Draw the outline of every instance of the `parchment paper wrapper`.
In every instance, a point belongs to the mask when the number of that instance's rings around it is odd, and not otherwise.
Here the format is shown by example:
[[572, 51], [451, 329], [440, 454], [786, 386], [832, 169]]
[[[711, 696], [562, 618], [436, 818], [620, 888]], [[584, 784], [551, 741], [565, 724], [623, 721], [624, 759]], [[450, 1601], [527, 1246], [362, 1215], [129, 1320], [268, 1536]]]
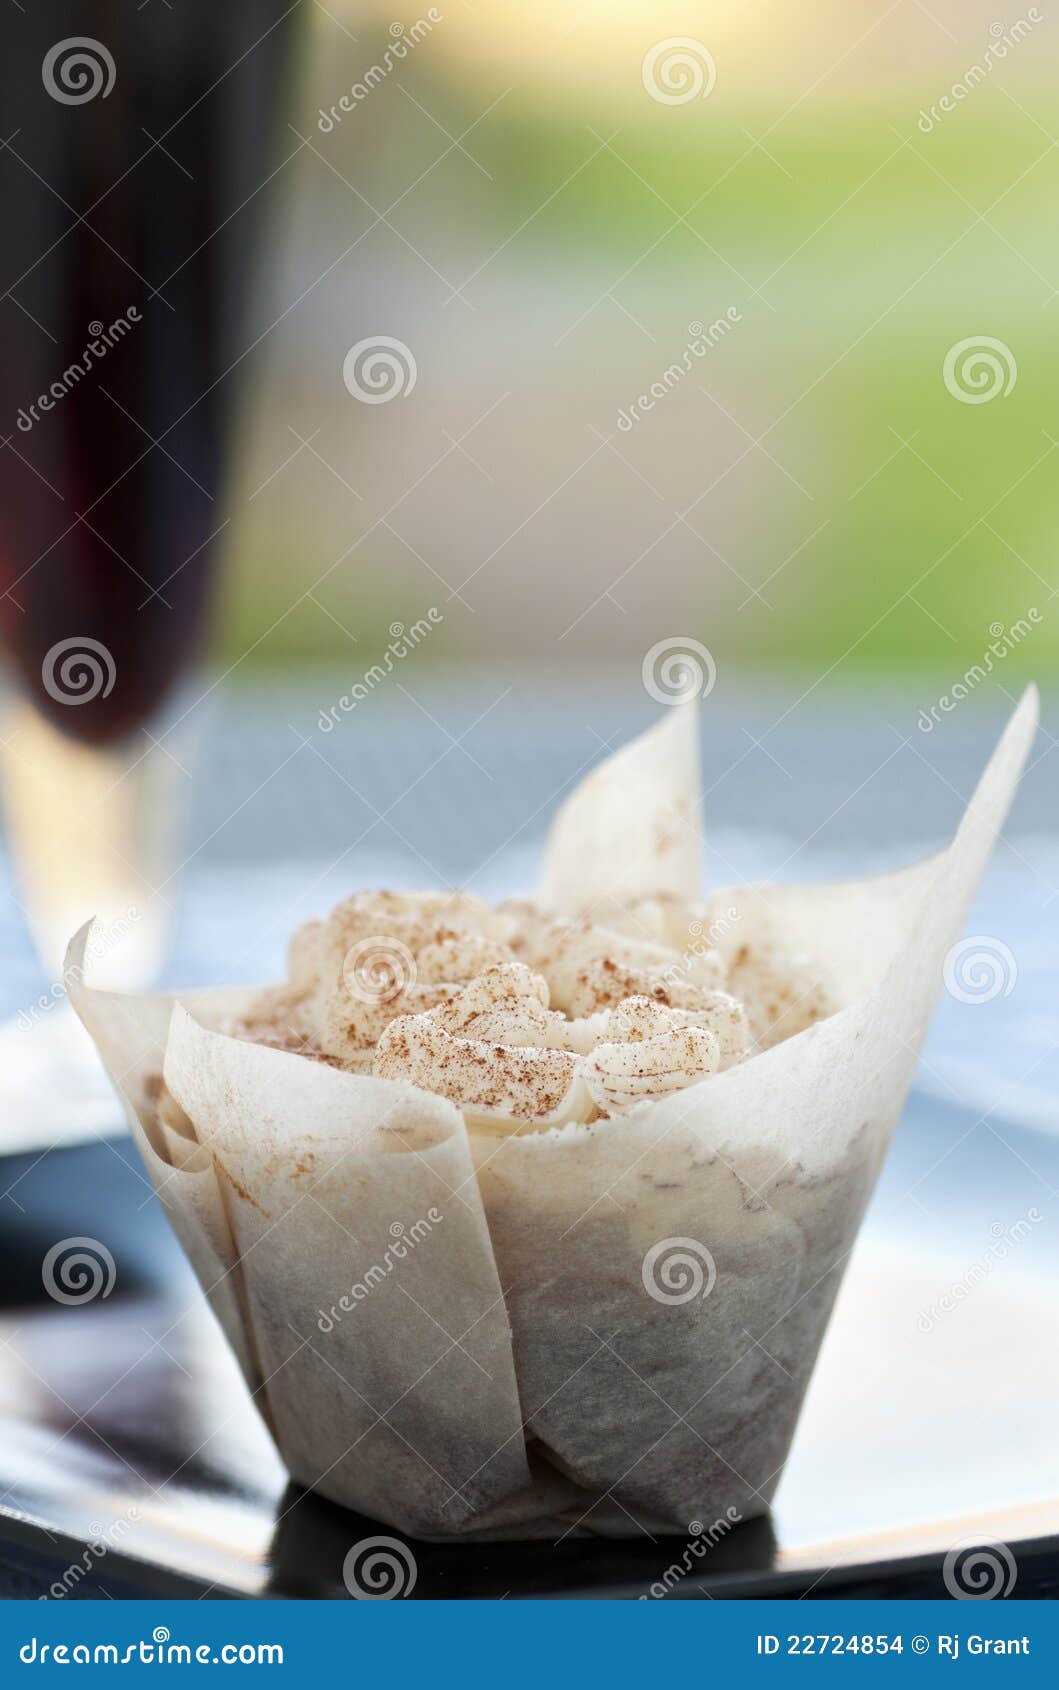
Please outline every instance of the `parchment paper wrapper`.
[[[407, 1085], [355, 1075], [211, 1031], [250, 1000], [245, 990], [162, 997], [94, 992], [83, 983], [84, 932], [70, 947], [68, 992], [124, 1101], [143, 1160], [292, 1476], [302, 1483], [412, 1535], [501, 1537], [689, 1530], [691, 1523], [752, 1516], [769, 1506], [845, 1263], [916, 1062], [943, 972], [1019, 777], [1036, 724], [1036, 698], [1028, 693], [1010, 722], [948, 850], [895, 874], [831, 885], [740, 887], [713, 895], [722, 947], [776, 945], [808, 955], [840, 1011], [750, 1061], [624, 1117], [505, 1138], [470, 1133], [453, 1104]], [[569, 913], [662, 889], [695, 900], [700, 857], [694, 713], [683, 707], [591, 774], [560, 811], [547, 848], [542, 900]], [[159, 1075], [176, 1101], [157, 1119]]]

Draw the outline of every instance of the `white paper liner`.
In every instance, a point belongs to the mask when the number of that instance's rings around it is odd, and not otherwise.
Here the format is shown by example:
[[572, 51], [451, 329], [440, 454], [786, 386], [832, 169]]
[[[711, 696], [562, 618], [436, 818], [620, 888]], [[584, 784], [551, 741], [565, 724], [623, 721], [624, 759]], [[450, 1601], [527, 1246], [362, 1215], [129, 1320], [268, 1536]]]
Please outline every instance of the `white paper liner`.
[[[1036, 725], [1032, 690], [1012, 717], [949, 849], [896, 874], [827, 886], [743, 887], [715, 894], [710, 906], [725, 912], [723, 948], [780, 941], [809, 956], [840, 1011], [749, 1062], [619, 1119], [509, 1137], [469, 1134], [456, 1107], [415, 1087], [347, 1073], [209, 1030], [247, 1003], [246, 991], [182, 995], [167, 1032], [173, 999], [95, 992], [82, 983], [83, 933], [70, 950], [68, 991], [122, 1096], [146, 1166], [294, 1478], [393, 1526], [419, 1536], [554, 1536], [570, 1530], [623, 1535], [761, 1513], [775, 1490], [837, 1287], [929, 1023], [944, 967], [1015, 789]], [[700, 842], [685, 783], [697, 765], [692, 714], [685, 708], [594, 772], [562, 809], [548, 848], [543, 896], [565, 911], [660, 890], [692, 896]], [[163, 1064], [167, 1086], [189, 1119], [159, 1127], [154, 1100]], [[650, 852], [660, 840], [664, 864], [652, 883]]]
[[660, 723], [592, 769], [560, 807], [549, 829], [538, 900], [548, 909], [581, 914], [608, 900], [621, 903], [643, 896], [670, 894], [691, 901], [699, 895], [701, 876], [701, 810], [696, 703], [687, 702], [671, 707]]

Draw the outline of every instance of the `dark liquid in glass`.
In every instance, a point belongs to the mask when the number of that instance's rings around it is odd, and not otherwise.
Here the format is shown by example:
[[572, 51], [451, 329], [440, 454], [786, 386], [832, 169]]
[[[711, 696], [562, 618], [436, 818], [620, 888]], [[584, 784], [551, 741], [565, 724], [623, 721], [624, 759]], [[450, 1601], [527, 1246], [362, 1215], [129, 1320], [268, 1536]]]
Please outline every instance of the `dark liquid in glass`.
[[122, 738], [150, 717], [193, 652], [201, 634], [223, 509], [224, 482], [237, 400], [255, 360], [244, 355], [260, 330], [248, 318], [252, 274], [282, 125], [283, 97], [303, 7], [286, 0], [81, 1], [74, 4], [35, 0], [25, 11], [5, 4], [0, 22], [3, 70], [0, 91], [0, 292], [0, 438], [0, 622], [24, 686], [50, 721], [79, 739], [100, 744]]

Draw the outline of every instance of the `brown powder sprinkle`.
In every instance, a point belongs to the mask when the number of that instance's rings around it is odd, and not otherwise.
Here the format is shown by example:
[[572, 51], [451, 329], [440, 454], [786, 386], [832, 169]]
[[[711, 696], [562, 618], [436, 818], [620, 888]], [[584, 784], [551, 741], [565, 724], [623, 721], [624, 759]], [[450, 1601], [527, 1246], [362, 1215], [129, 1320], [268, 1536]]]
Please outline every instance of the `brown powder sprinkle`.
[[306, 923], [291, 939], [289, 982], [262, 992], [250, 1015], [224, 1031], [351, 1072], [408, 1082], [453, 1100], [469, 1117], [536, 1126], [610, 1118], [644, 1100], [697, 1083], [814, 1024], [835, 1009], [807, 958], [785, 953], [774, 944], [738, 945], [729, 960], [703, 940], [702, 909], [666, 895], [607, 908], [601, 920], [556, 918], [525, 899], [492, 907], [467, 894], [356, 893], [322, 921]]

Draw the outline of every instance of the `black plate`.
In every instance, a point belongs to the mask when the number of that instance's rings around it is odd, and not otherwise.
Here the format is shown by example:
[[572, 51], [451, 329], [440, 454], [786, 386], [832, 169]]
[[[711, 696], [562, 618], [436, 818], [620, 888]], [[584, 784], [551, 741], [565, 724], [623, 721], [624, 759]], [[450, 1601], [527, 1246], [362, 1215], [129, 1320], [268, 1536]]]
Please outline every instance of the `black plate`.
[[[1059, 1140], [913, 1097], [855, 1252], [772, 1517], [739, 1527], [698, 1557], [682, 1539], [455, 1546], [415, 1544], [415, 1598], [713, 1596], [941, 1596], [944, 1553], [964, 1537], [1006, 1542], [1017, 1561], [1017, 1597], [1059, 1595], [1059, 1502], [1053, 1437], [1059, 1363], [1052, 1340], [1059, 1273], [1051, 1206], [1059, 1181]], [[143, 1176], [128, 1140], [5, 1162], [0, 1337], [0, 1589], [8, 1596], [41, 1594], [54, 1584], [68, 1597], [226, 1596], [345, 1597], [342, 1564], [351, 1546], [388, 1529], [302, 1492], [288, 1482]], [[64, 1308], [45, 1295], [42, 1258], [56, 1240], [78, 1236], [107, 1240], [116, 1262], [114, 1290], [91, 1304]]]

